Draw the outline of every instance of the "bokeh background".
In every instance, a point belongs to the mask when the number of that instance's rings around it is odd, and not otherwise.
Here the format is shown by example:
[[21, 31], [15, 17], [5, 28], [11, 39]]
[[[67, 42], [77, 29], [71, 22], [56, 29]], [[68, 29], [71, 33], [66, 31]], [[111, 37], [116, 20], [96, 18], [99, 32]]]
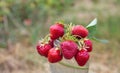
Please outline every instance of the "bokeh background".
[[63, 20], [67, 23], [81, 24], [85, 26], [89, 24], [94, 18], [98, 18], [97, 30], [95, 36], [98, 38], [103, 39], [107, 39], [109, 42], [105, 44], [103, 43], [93, 41], [94, 47], [93, 51], [91, 54], [90, 66], [89, 73], [120, 73], [120, 44], [120, 0], [0, 0], [0, 73], [50, 73], [49, 66], [49, 64], [46, 59], [38, 55], [36, 51], [35, 46], [36, 42], [47, 34], [49, 33], [49, 26], [53, 24], [57, 21]]

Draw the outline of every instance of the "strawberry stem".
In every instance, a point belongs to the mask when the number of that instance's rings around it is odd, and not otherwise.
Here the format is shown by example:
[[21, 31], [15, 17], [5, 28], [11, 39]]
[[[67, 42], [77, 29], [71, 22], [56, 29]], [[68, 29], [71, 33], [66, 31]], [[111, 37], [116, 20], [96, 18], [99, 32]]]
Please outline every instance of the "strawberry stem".
[[70, 65], [62, 62], [59, 62], [59, 64], [60, 64], [67, 67], [72, 68], [85, 70], [89, 68], [87, 67], [82, 67]]
[[82, 47], [82, 45], [80, 41], [79, 40], [78, 43], [78, 47], [80, 51]]
[[48, 42], [48, 39], [50, 34], [48, 34], [48, 36], [47, 34], [43, 40], [43, 44], [44, 43]]

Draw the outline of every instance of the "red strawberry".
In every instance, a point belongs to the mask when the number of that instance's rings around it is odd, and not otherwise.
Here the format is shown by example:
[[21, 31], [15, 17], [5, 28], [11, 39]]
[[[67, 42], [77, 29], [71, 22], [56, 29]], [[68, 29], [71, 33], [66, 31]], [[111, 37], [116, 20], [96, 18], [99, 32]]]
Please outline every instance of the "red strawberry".
[[51, 48], [51, 45], [47, 44], [38, 44], [36, 47], [37, 50], [40, 55], [43, 56], [47, 57], [48, 56], [48, 52]]
[[70, 59], [75, 56], [77, 52], [78, 46], [75, 42], [71, 41], [65, 41], [60, 44], [63, 56], [67, 59]]
[[64, 25], [60, 23], [56, 23], [56, 25], [57, 25], [64, 28]]
[[57, 24], [59, 23], [52, 25], [50, 28], [50, 37], [53, 41], [54, 40], [58, 38], [63, 36], [64, 34], [64, 26], [61, 24]]
[[75, 57], [76, 62], [77, 60], [78, 65], [83, 66], [85, 65], [89, 58], [89, 53], [85, 50], [83, 49], [79, 51]]
[[75, 25], [77, 26], [73, 26], [72, 30], [72, 34], [78, 36], [80, 39], [80, 37], [85, 38], [88, 34], [88, 30], [84, 27], [81, 25]]
[[50, 39], [49, 42], [49, 44], [52, 46], [50, 47], [54, 47], [54, 40]]
[[48, 56], [48, 60], [50, 63], [54, 63], [58, 62], [62, 60], [62, 56], [60, 52], [60, 50], [55, 50], [57, 49], [53, 48], [49, 50]]
[[91, 40], [87, 39], [85, 41], [84, 39], [85, 47], [89, 53], [90, 52], [92, 51], [92, 44]]

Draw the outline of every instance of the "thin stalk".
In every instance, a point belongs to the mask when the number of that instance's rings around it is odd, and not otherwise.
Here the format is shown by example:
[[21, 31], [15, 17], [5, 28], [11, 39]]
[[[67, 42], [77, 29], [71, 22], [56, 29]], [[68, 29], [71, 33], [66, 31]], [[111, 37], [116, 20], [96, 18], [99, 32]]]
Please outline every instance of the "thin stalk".
[[88, 67], [82, 67], [70, 65], [62, 62], [59, 62], [59, 64], [60, 64], [67, 67], [72, 68], [84, 70], [88, 69]]

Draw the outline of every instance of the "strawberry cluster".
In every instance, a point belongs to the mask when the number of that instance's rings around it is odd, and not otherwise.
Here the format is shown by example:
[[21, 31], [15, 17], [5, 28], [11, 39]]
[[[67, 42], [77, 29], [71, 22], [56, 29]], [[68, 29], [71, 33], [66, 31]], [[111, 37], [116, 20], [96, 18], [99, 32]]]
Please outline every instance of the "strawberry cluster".
[[37, 50], [40, 55], [46, 57], [50, 63], [55, 63], [60, 61], [64, 58], [68, 60], [72, 59], [73, 58], [75, 59], [79, 66], [84, 66], [87, 62], [88, 61], [90, 56], [89, 53], [90, 52], [92, 51], [92, 44], [91, 39], [90, 41], [87, 37], [89, 32], [88, 31], [84, 26], [80, 25], [66, 24], [61, 23], [57, 23], [55, 24], [51, 26], [50, 25], [49, 32], [50, 34], [46, 37], [38, 42], [37, 46], [36, 47]]

